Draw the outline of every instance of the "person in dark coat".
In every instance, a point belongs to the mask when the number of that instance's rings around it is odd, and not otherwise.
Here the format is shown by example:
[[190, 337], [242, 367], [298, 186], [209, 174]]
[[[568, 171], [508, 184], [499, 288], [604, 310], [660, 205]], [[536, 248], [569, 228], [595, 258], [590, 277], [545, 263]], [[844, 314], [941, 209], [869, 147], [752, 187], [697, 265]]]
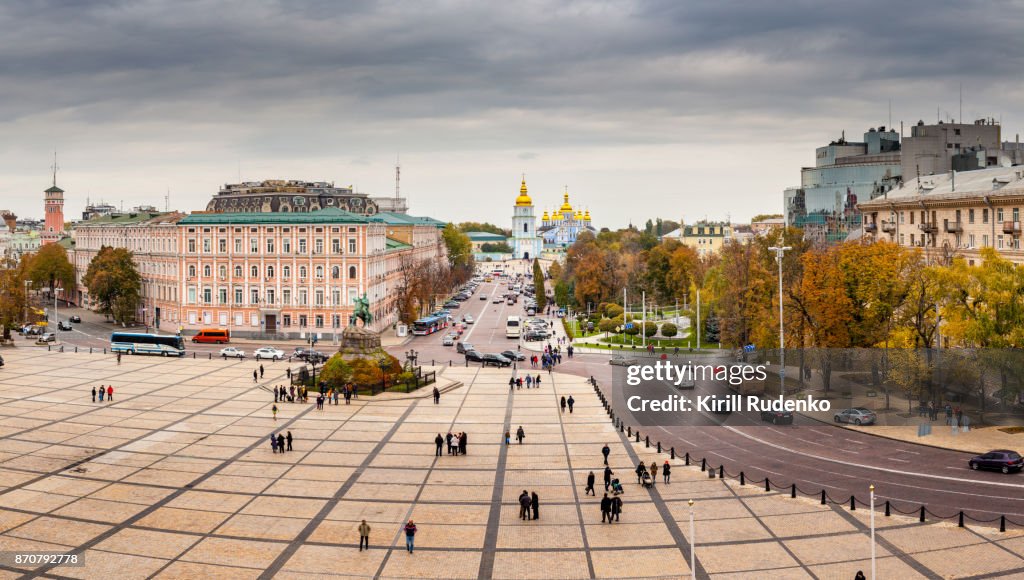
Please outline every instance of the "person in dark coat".
[[440, 397], [440, 393], [437, 387], [436, 386], [433, 390], [433, 394], [434, 404], [439, 404]]
[[531, 519], [535, 520], [539, 519], [539, 495], [535, 492], [531, 492], [531, 506], [533, 514]]
[[564, 415], [567, 405], [567, 401], [565, 396], [562, 396], [560, 402], [561, 411]]
[[646, 465], [641, 461], [636, 468], [635, 472], [638, 478], [638, 484], [642, 483], [643, 476], [647, 471]]
[[575, 402], [574, 398], [570, 395], [567, 400], [568, 407], [569, 409], [569, 413], [571, 414], [573, 413], [573, 409], [574, 403]]
[[604, 465], [608, 466], [608, 459], [610, 452], [610, 448], [606, 443], [602, 449], [602, 453], [604, 457]]
[[463, 432], [460, 435], [459, 440], [459, 444], [458, 453], [464, 456], [467, 452], [467, 434]]
[[453, 434], [450, 432], [448, 432], [445, 439], [446, 439], [447, 445], [448, 454], [451, 455], [453, 454], [453, 445], [452, 447]]
[[609, 498], [607, 493], [605, 493], [601, 501], [600, 506], [602, 514], [602, 523], [605, 523], [606, 518], [609, 524], [611, 521], [611, 510], [612, 500]]
[[436, 452], [436, 456], [442, 456], [442, 447], [444, 443], [444, 439], [439, 432], [435, 438]]
[[255, 370], [253, 372], [253, 377], [254, 383], [257, 382], [258, 382], [258, 372], [259, 371]]
[[272, 452], [276, 454], [278, 450], [277, 441], [277, 440], [274, 434], [273, 433], [268, 437], [270, 437], [270, 441], [272, 449]]
[[613, 473], [609, 466], [606, 465], [604, 472], [604, 478], [603, 480], [606, 493], [609, 489], [611, 484], [611, 478]]
[[283, 434], [278, 434], [277, 439], [277, 445], [279, 449], [282, 453], [285, 451], [285, 438]]
[[517, 430], [516, 437], [519, 445], [520, 444], [521, 445], [525, 436], [525, 432], [522, 426], [520, 426]]
[[585, 489], [585, 495], [597, 495], [594, 489], [595, 479], [595, 475], [593, 471], [590, 471], [587, 478], [587, 485]]
[[609, 518], [609, 523], [611, 523], [611, 519], [613, 516], [617, 523], [622, 510], [622, 500], [618, 495], [612, 498], [611, 510], [611, 514]]
[[91, 394], [92, 392], [92, 402], [96, 402], [96, 397], [97, 391], [95, 386], [93, 386], [92, 389]]
[[524, 489], [522, 493], [519, 497], [520, 509], [520, 518], [523, 520], [530, 520], [530, 509], [532, 501], [529, 493]]
[[264, 376], [264, 368], [262, 364], [259, 367], [259, 376], [261, 380]]
[[292, 445], [293, 443], [293, 437], [290, 431], [287, 431], [286, 442], [287, 445], [286, 448], [287, 451], [292, 451], [293, 449]]

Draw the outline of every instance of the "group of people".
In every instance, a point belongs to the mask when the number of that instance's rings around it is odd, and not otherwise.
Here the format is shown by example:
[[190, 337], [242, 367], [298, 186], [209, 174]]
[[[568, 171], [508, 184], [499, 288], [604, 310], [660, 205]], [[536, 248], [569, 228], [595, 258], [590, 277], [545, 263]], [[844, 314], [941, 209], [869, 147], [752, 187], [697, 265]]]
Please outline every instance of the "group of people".
[[[410, 519], [402, 528], [406, 538], [406, 546], [407, 550], [410, 554], [414, 553], [414, 537], [417, 531], [415, 523]], [[372, 529], [364, 518], [358, 528], [360, 536], [359, 552], [363, 551], [364, 547], [369, 550], [369, 535]]]
[[298, 402], [303, 403], [308, 402], [308, 395], [306, 387], [302, 386], [297, 388], [294, 384], [286, 388], [284, 385], [274, 386], [275, 402]]
[[465, 455], [467, 452], [467, 435], [465, 432], [455, 433], [449, 432], [443, 437], [439, 432], [435, 438], [436, 456], [442, 456], [442, 448], [447, 443], [447, 451], [448, 455]]
[[291, 432], [287, 430], [287, 436], [280, 433], [271, 433], [270, 438], [271, 447], [273, 453], [283, 453], [287, 451], [292, 451], [293, 437]]
[[331, 387], [327, 390], [322, 389], [316, 400], [316, 409], [323, 410], [325, 403], [338, 405], [340, 397], [344, 399], [346, 405], [351, 404], [351, 400], [355, 394], [355, 390], [353, 384], [349, 384], [340, 388]]
[[105, 396], [107, 402], [112, 402], [114, 389], [111, 384], [106, 386], [102, 385], [98, 389], [94, 386], [92, 389], [92, 402], [96, 402], [98, 397], [99, 402], [104, 402]]
[[517, 389], [522, 389], [525, 383], [526, 388], [540, 388], [542, 379], [539, 374], [535, 377], [527, 374], [525, 377], [519, 376], [511, 376], [509, 382], [510, 390]]
[[[945, 418], [945, 424], [952, 426], [963, 426], [966, 424], [962, 408], [958, 406], [955, 407], [947, 403], [940, 409], [944, 412]], [[929, 401], [926, 405], [922, 402], [918, 410], [918, 416], [927, 416], [929, 420], [934, 421], [938, 419], [938, 415], [940, 408], [934, 401]]]
[[563, 394], [560, 401], [561, 412], [565, 413], [567, 406], [570, 414], [574, 411], [573, 410], [575, 400], [570, 393], [567, 399]]
[[[517, 428], [516, 437], [518, 444], [522, 444], [525, 437], [525, 431], [521, 425]], [[511, 436], [509, 431], [505, 431], [505, 442], [506, 446], [510, 445]]]
[[520, 511], [520, 518], [523, 520], [535, 520], [539, 519], [539, 495], [535, 492], [531, 493], [524, 489], [522, 493], [519, 497]]
[[[656, 483], [659, 467], [655, 461], [651, 462], [649, 468], [642, 460], [637, 466], [635, 470], [638, 480], [638, 484], [645, 484], [652, 485]], [[662, 468], [662, 472], [665, 484], [670, 483], [671, 467], [671, 463], [666, 459]]]
[[254, 384], [260, 380], [264, 377], [264, 368], [261, 363], [258, 368], [253, 370], [253, 378]]

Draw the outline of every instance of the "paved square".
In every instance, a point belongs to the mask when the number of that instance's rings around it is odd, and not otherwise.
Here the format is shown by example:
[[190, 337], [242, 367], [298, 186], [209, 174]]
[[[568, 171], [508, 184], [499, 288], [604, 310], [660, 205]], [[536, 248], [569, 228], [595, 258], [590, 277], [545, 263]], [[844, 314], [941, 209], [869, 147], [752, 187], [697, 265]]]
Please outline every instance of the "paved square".
[[[458, 383], [435, 406], [430, 398], [392, 394], [316, 410], [314, 405], [282, 404], [276, 421], [271, 415], [271, 392], [251, 381], [252, 363], [215, 360], [124, 357], [118, 366], [112, 357], [18, 349], [4, 353], [7, 364], [0, 376], [0, 550], [85, 550], [85, 568], [56, 567], [45, 570], [55, 576], [93, 578], [248, 578], [332, 576], [394, 578], [676, 578], [690, 576], [689, 499], [695, 499], [697, 577], [848, 578], [870, 565], [866, 515], [715, 479], [675, 460], [672, 483], [641, 490], [631, 475], [637, 460], [664, 462], [668, 457], [627, 439], [614, 428], [593, 389], [580, 377], [555, 373], [538, 389], [507, 390], [508, 371], [444, 368], [443, 380]], [[1024, 576], [1024, 532], [1004, 533], [878, 516], [879, 577]], [[610, 464], [625, 486], [623, 511], [617, 524], [603, 523], [598, 503], [603, 494], [601, 445], [611, 446]], [[452, 431], [468, 433], [468, 454], [435, 456], [434, 436]], [[525, 490], [539, 494], [539, 520], [520, 520], [518, 497]], [[267, 438], [278, 431], [293, 433], [293, 451], [273, 454]], [[99, 383], [115, 385], [115, 402], [92, 403], [88, 390]], [[407, 554], [402, 525], [411, 518], [418, 524], [415, 553]], [[369, 550], [358, 551], [358, 525], [364, 518], [372, 528]], [[284, 365], [267, 363], [266, 385], [284, 383]], [[573, 414], [559, 412], [558, 397], [570, 394], [577, 400]], [[525, 443], [504, 445], [504, 431], [525, 430]], [[598, 496], [583, 495], [586, 478], [594, 471]], [[32, 569], [3, 567], [0, 578], [21, 576]]]

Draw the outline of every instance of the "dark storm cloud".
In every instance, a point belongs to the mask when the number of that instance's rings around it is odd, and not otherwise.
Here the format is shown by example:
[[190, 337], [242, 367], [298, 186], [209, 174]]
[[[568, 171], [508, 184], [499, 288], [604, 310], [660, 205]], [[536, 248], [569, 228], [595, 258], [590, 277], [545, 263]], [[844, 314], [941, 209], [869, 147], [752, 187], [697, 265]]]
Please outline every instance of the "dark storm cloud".
[[93, 143], [113, 157], [149, 152], [171, 162], [183, 152], [168, 149], [204, 146], [248, 158], [300, 158], [327, 152], [344, 159], [366, 160], [384, 152], [507, 149], [513, 160], [553, 159], [559, 149], [800, 139], [805, 150], [819, 144], [821, 132], [881, 124], [889, 99], [908, 121], [934, 113], [936, 105], [952, 111], [961, 82], [973, 107], [989, 114], [1014, 113], [1024, 57], [1018, 32], [1024, 28], [1022, 2], [855, 1], [851, 2], [688, 1], [578, 2], [531, 0], [523, 2], [423, 1], [222, 2], [216, 1], [85, 2], [52, 0], [0, 2], [0, 152], [9, 154], [35, 139]]

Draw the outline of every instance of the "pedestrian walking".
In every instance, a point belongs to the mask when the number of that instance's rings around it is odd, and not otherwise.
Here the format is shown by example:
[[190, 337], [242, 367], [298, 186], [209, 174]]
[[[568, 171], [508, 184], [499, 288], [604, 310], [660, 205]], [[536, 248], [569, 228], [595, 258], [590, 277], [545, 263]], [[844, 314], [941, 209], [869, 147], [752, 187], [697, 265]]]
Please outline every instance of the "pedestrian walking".
[[507, 431], [505, 433], [505, 442], [506, 446], [509, 446], [510, 444], [510, 433], [511, 432]]
[[567, 402], [570, 415], [571, 414], [573, 413], [573, 408], [575, 401], [571, 394], [567, 400]]
[[292, 372], [290, 367], [289, 367], [287, 368], [286, 369], [286, 376], [289, 381], [290, 381]]
[[609, 466], [605, 466], [603, 478], [606, 493], [609, 490], [613, 473]]
[[539, 374], [535, 377], [534, 382], [535, 388], [540, 388], [541, 384], [541, 375]]
[[454, 437], [452, 433], [449, 431], [446, 436], [448, 454], [451, 455], [454, 453], [453, 446], [453, 441]]
[[281, 453], [285, 453], [285, 439], [284, 435], [279, 433], [277, 437], [277, 441], [278, 447]]
[[532, 376], [528, 375], [525, 378], [526, 385], [528, 389], [532, 387], [532, 383], [533, 381]]
[[605, 493], [600, 503], [600, 507], [602, 515], [602, 524], [607, 520], [608, 523], [611, 523], [611, 510], [612, 502], [607, 493]]
[[411, 555], [414, 551], [414, 537], [417, 531], [417, 528], [411, 518], [404, 527], [404, 530], [406, 537], [407, 550]]
[[560, 402], [561, 412], [564, 414], [566, 410], [567, 405], [567, 401], [565, 396], [561, 396]]
[[103, 402], [104, 401], [105, 393], [105, 386], [101, 385], [99, 389], [99, 402]]
[[293, 436], [290, 430], [288, 432], [287, 430], [286, 440], [287, 446], [286, 450], [288, 451], [292, 451], [293, 449]]
[[652, 480], [652, 483], [656, 483], [657, 474], [658, 470], [658, 466], [656, 462], [652, 461], [651, 465], [650, 466], [650, 472]]
[[643, 476], [647, 471], [646, 465], [641, 461], [638, 465], [635, 470], [638, 480], [638, 484], [642, 483]]
[[272, 408], [272, 413], [274, 421], [276, 421], [278, 410], [276, 403]]
[[608, 460], [608, 459], [610, 452], [610, 448], [606, 443], [602, 449], [602, 453], [604, 457], [604, 465], [609, 465]]
[[274, 401], [275, 403], [279, 402], [279, 401], [281, 394], [280, 390], [276, 387], [274, 387], [274, 394], [275, 396]]
[[611, 517], [614, 517], [615, 521], [618, 522], [620, 515], [622, 511], [622, 507], [623, 503], [621, 497], [617, 496], [612, 498], [611, 515], [609, 519], [609, 523], [611, 523]]
[[539, 496], [535, 491], [531, 493], [532, 520], [536, 520], [539, 519]]
[[854, 578], [854, 580], [866, 580], [866, 577], [863, 572], [864, 571], [858, 570]]
[[433, 396], [434, 404], [439, 404], [440, 396], [440, 392], [438, 388], [434, 386], [433, 392]]
[[442, 447], [444, 443], [444, 439], [439, 432], [435, 438], [435, 442], [436, 450], [435, 456], [439, 457], [442, 456]]
[[108, 385], [107, 390], [107, 403], [112, 402], [113, 398], [114, 389], [113, 389], [112, 385]]
[[91, 394], [92, 392], [92, 402], [96, 403], [97, 390], [95, 386], [93, 386], [92, 389]]
[[587, 478], [587, 485], [585, 489], [585, 495], [596, 495], [594, 488], [595, 480], [595, 475], [593, 471], [590, 471]]
[[254, 369], [253, 373], [253, 377], [254, 383], [258, 382], [258, 371]]
[[515, 377], [510, 377], [509, 382], [510, 391], [514, 389], [516, 384]]
[[461, 432], [459, 438], [459, 454], [464, 455], [467, 453], [467, 443], [468, 445], [467, 436], [466, 432]]
[[260, 364], [259, 367], [259, 377], [261, 380], [264, 376], [264, 368], [262, 364]]
[[519, 497], [520, 509], [520, 520], [529, 520], [530, 516], [531, 498], [529, 494], [526, 490], [524, 490]]
[[117, 365], [120, 366], [121, 362], [122, 354], [121, 352], [118, 352], [116, 357]]
[[273, 433], [270, 436], [270, 441], [272, 449], [272, 453], [278, 453], [277, 439]]
[[662, 470], [664, 482], [666, 484], [670, 484], [671, 465], [669, 461], [665, 460]]
[[362, 551], [364, 548], [364, 543], [367, 551], [369, 547], [369, 536], [371, 529], [366, 520], [364, 518], [358, 528], [360, 536], [360, 542], [359, 551]]
[[518, 443], [519, 444], [521, 445], [525, 436], [525, 432], [522, 426], [519, 426], [517, 430], [517, 435], [516, 435]]

